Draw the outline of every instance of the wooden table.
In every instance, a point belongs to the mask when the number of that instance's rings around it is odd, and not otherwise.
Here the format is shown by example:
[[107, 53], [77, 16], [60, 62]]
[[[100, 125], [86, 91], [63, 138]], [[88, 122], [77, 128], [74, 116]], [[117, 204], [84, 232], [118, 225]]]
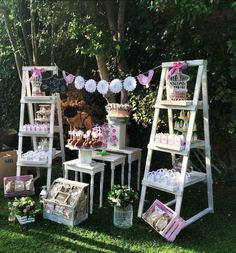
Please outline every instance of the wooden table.
[[79, 163], [79, 159], [73, 159], [75, 160], [68, 161], [63, 163], [65, 172], [64, 175], [65, 178], [68, 179], [68, 171], [70, 170], [75, 171], [75, 181], [79, 180], [78, 179], [78, 172], [80, 172], [80, 179], [81, 183], [83, 180], [82, 176], [84, 172], [85, 173], [90, 174], [90, 213], [91, 215], [93, 211], [93, 207], [94, 187], [94, 178], [95, 174], [100, 172], [100, 190], [99, 205], [100, 209], [102, 207], [103, 193], [104, 174], [104, 170], [105, 164], [103, 163], [93, 162], [90, 164], [81, 164]]

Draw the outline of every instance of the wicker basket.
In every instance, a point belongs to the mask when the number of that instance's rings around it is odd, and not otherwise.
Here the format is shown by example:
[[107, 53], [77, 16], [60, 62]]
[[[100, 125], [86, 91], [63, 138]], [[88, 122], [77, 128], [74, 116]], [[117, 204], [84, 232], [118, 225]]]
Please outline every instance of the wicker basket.
[[187, 98], [187, 82], [188, 82], [190, 78], [189, 76], [184, 74], [181, 72], [177, 74], [171, 77], [170, 77], [169, 81], [167, 78], [167, 99], [170, 100], [186, 100]]

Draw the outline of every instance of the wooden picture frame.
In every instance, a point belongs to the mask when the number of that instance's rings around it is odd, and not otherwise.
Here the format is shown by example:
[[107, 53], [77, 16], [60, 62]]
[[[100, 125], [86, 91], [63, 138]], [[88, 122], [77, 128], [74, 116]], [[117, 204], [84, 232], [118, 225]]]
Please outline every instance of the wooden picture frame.
[[54, 201], [60, 204], [66, 204], [70, 196], [70, 195], [71, 194], [60, 191], [58, 191], [55, 195], [53, 199], [54, 199]]

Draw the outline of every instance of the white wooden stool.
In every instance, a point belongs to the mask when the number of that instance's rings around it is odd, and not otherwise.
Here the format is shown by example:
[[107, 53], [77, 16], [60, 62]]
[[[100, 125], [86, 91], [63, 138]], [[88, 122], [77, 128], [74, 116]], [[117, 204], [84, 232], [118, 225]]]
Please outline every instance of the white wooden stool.
[[121, 165], [121, 185], [124, 185], [124, 170], [125, 160], [126, 156], [117, 154], [111, 154], [102, 156], [97, 154], [97, 151], [93, 151], [92, 155], [92, 159], [101, 161], [106, 162], [110, 162], [111, 164], [110, 169], [111, 167], [111, 189], [114, 184], [115, 167], [119, 165]]
[[93, 211], [93, 207], [94, 187], [94, 175], [99, 172], [100, 172], [100, 192], [99, 205], [100, 209], [102, 207], [103, 193], [104, 172], [105, 163], [92, 162], [91, 164], [79, 164], [78, 159], [73, 159], [75, 160], [68, 161], [63, 163], [65, 172], [64, 175], [65, 178], [68, 179], [68, 170], [76, 171], [75, 172], [75, 181], [79, 180], [78, 179], [78, 172], [80, 172], [80, 176], [81, 176], [80, 180], [81, 182], [83, 181], [82, 174], [85, 173], [90, 174], [90, 213], [91, 215]]
[[123, 148], [125, 149], [115, 149], [107, 148], [106, 150], [109, 152], [124, 154], [126, 154], [128, 157], [128, 185], [130, 188], [131, 184], [131, 168], [132, 162], [137, 161], [138, 161], [137, 176], [137, 189], [139, 192], [140, 186], [140, 177], [141, 161], [142, 149], [138, 148], [128, 147]]

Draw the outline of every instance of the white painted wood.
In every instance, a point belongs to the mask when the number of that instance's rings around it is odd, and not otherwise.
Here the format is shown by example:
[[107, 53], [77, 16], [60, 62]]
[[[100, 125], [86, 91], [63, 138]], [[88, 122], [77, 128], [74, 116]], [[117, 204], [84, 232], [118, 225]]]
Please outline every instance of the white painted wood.
[[[17, 170], [16, 174], [19, 175], [21, 174], [21, 166], [36, 167], [37, 173], [37, 177], [33, 179], [35, 180], [40, 177], [40, 170], [38, 166], [47, 168], [47, 189], [49, 189], [51, 183], [51, 179], [52, 161], [55, 157], [61, 156], [63, 162], [65, 159], [64, 145], [63, 134], [62, 121], [60, 97], [59, 94], [50, 96], [32, 96], [32, 94], [29, 76], [33, 66], [25, 66], [21, 69], [23, 70], [22, 81], [21, 98], [20, 121], [19, 134], [18, 151], [17, 166]], [[49, 132], [47, 133], [40, 133], [28, 132], [22, 131], [24, 122], [25, 104], [29, 105], [28, 106], [29, 120], [30, 125], [34, 123], [34, 112], [36, 109], [36, 104], [50, 104], [51, 108]], [[22, 161], [21, 157], [22, 153], [23, 137], [27, 137], [25, 136], [30, 136], [32, 140], [33, 148], [35, 151], [37, 148], [37, 137], [45, 137], [49, 139], [48, 163], [42, 163]], [[59, 127], [60, 140], [60, 144], [61, 150], [56, 152], [54, 158], [52, 152], [53, 144], [54, 122], [55, 106], [57, 106]], [[54, 74], [58, 74], [58, 68], [55, 66], [42, 66], [46, 71], [50, 71]]]
[[89, 174], [91, 178], [90, 179], [90, 214], [94, 213], [93, 212], [93, 207], [94, 187], [94, 177], [96, 173], [101, 173], [100, 176], [100, 190], [99, 203], [99, 207], [102, 207], [103, 190], [104, 174], [104, 170], [105, 164], [103, 163], [94, 162], [90, 164], [80, 164], [78, 163], [78, 159], [74, 159], [66, 162], [64, 162], [65, 175], [68, 179], [68, 170], [71, 170], [76, 172], [85, 173]]
[[203, 113], [204, 133], [205, 143], [206, 141], [205, 156], [206, 167], [207, 177], [207, 187], [208, 201], [208, 205], [211, 210], [211, 212], [214, 212], [213, 197], [213, 188], [212, 183], [213, 185], [212, 179], [211, 160], [211, 151], [210, 142], [209, 125], [209, 121], [208, 102], [208, 98], [207, 79], [207, 61], [204, 67], [204, 70], [202, 78], [202, 96], [204, 103]]
[[[180, 215], [184, 190], [184, 188], [199, 182], [207, 182], [208, 208], [205, 209], [187, 220], [186, 226], [202, 217], [208, 213], [213, 211], [213, 199], [212, 180], [210, 146], [208, 106], [207, 85], [207, 60], [194, 60], [192, 61], [187, 61], [189, 67], [198, 67], [198, 69], [194, 93], [193, 100], [179, 101], [162, 100], [163, 90], [164, 84], [165, 86], [164, 78], [169, 68], [173, 66], [174, 62], [168, 62], [162, 63], [162, 74], [156, 103], [154, 107], [155, 110], [150, 141], [148, 147], [144, 177], [142, 183], [142, 189], [141, 193], [138, 213], [138, 217], [142, 216], [146, 192], [147, 187], [149, 187], [171, 193], [175, 195], [175, 199], [166, 203], [169, 205], [175, 204], [175, 212]], [[190, 111], [190, 117], [188, 129], [186, 135], [186, 144], [183, 150], [173, 150], [168, 147], [161, 147], [154, 142], [159, 116], [160, 109], [167, 109], [168, 113], [168, 122], [170, 135], [173, 133], [173, 111], [174, 109]], [[172, 154], [172, 164], [173, 162], [174, 154], [182, 155], [183, 157], [180, 180], [178, 187], [172, 187], [165, 185], [158, 184], [148, 181], [147, 178], [150, 168], [153, 151], [158, 151], [167, 152]], [[200, 148], [205, 150], [206, 173], [194, 171], [191, 179], [185, 182], [185, 177], [189, 159], [190, 148]], [[204, 136], [204, 140], [198, 140], [192, 143], [192, 135], [194, 127], [196, 115], [198, 109], [203, 109]], [[202, 101], [199, 101], [199, 98], [201, 89], [202, 87]]]

